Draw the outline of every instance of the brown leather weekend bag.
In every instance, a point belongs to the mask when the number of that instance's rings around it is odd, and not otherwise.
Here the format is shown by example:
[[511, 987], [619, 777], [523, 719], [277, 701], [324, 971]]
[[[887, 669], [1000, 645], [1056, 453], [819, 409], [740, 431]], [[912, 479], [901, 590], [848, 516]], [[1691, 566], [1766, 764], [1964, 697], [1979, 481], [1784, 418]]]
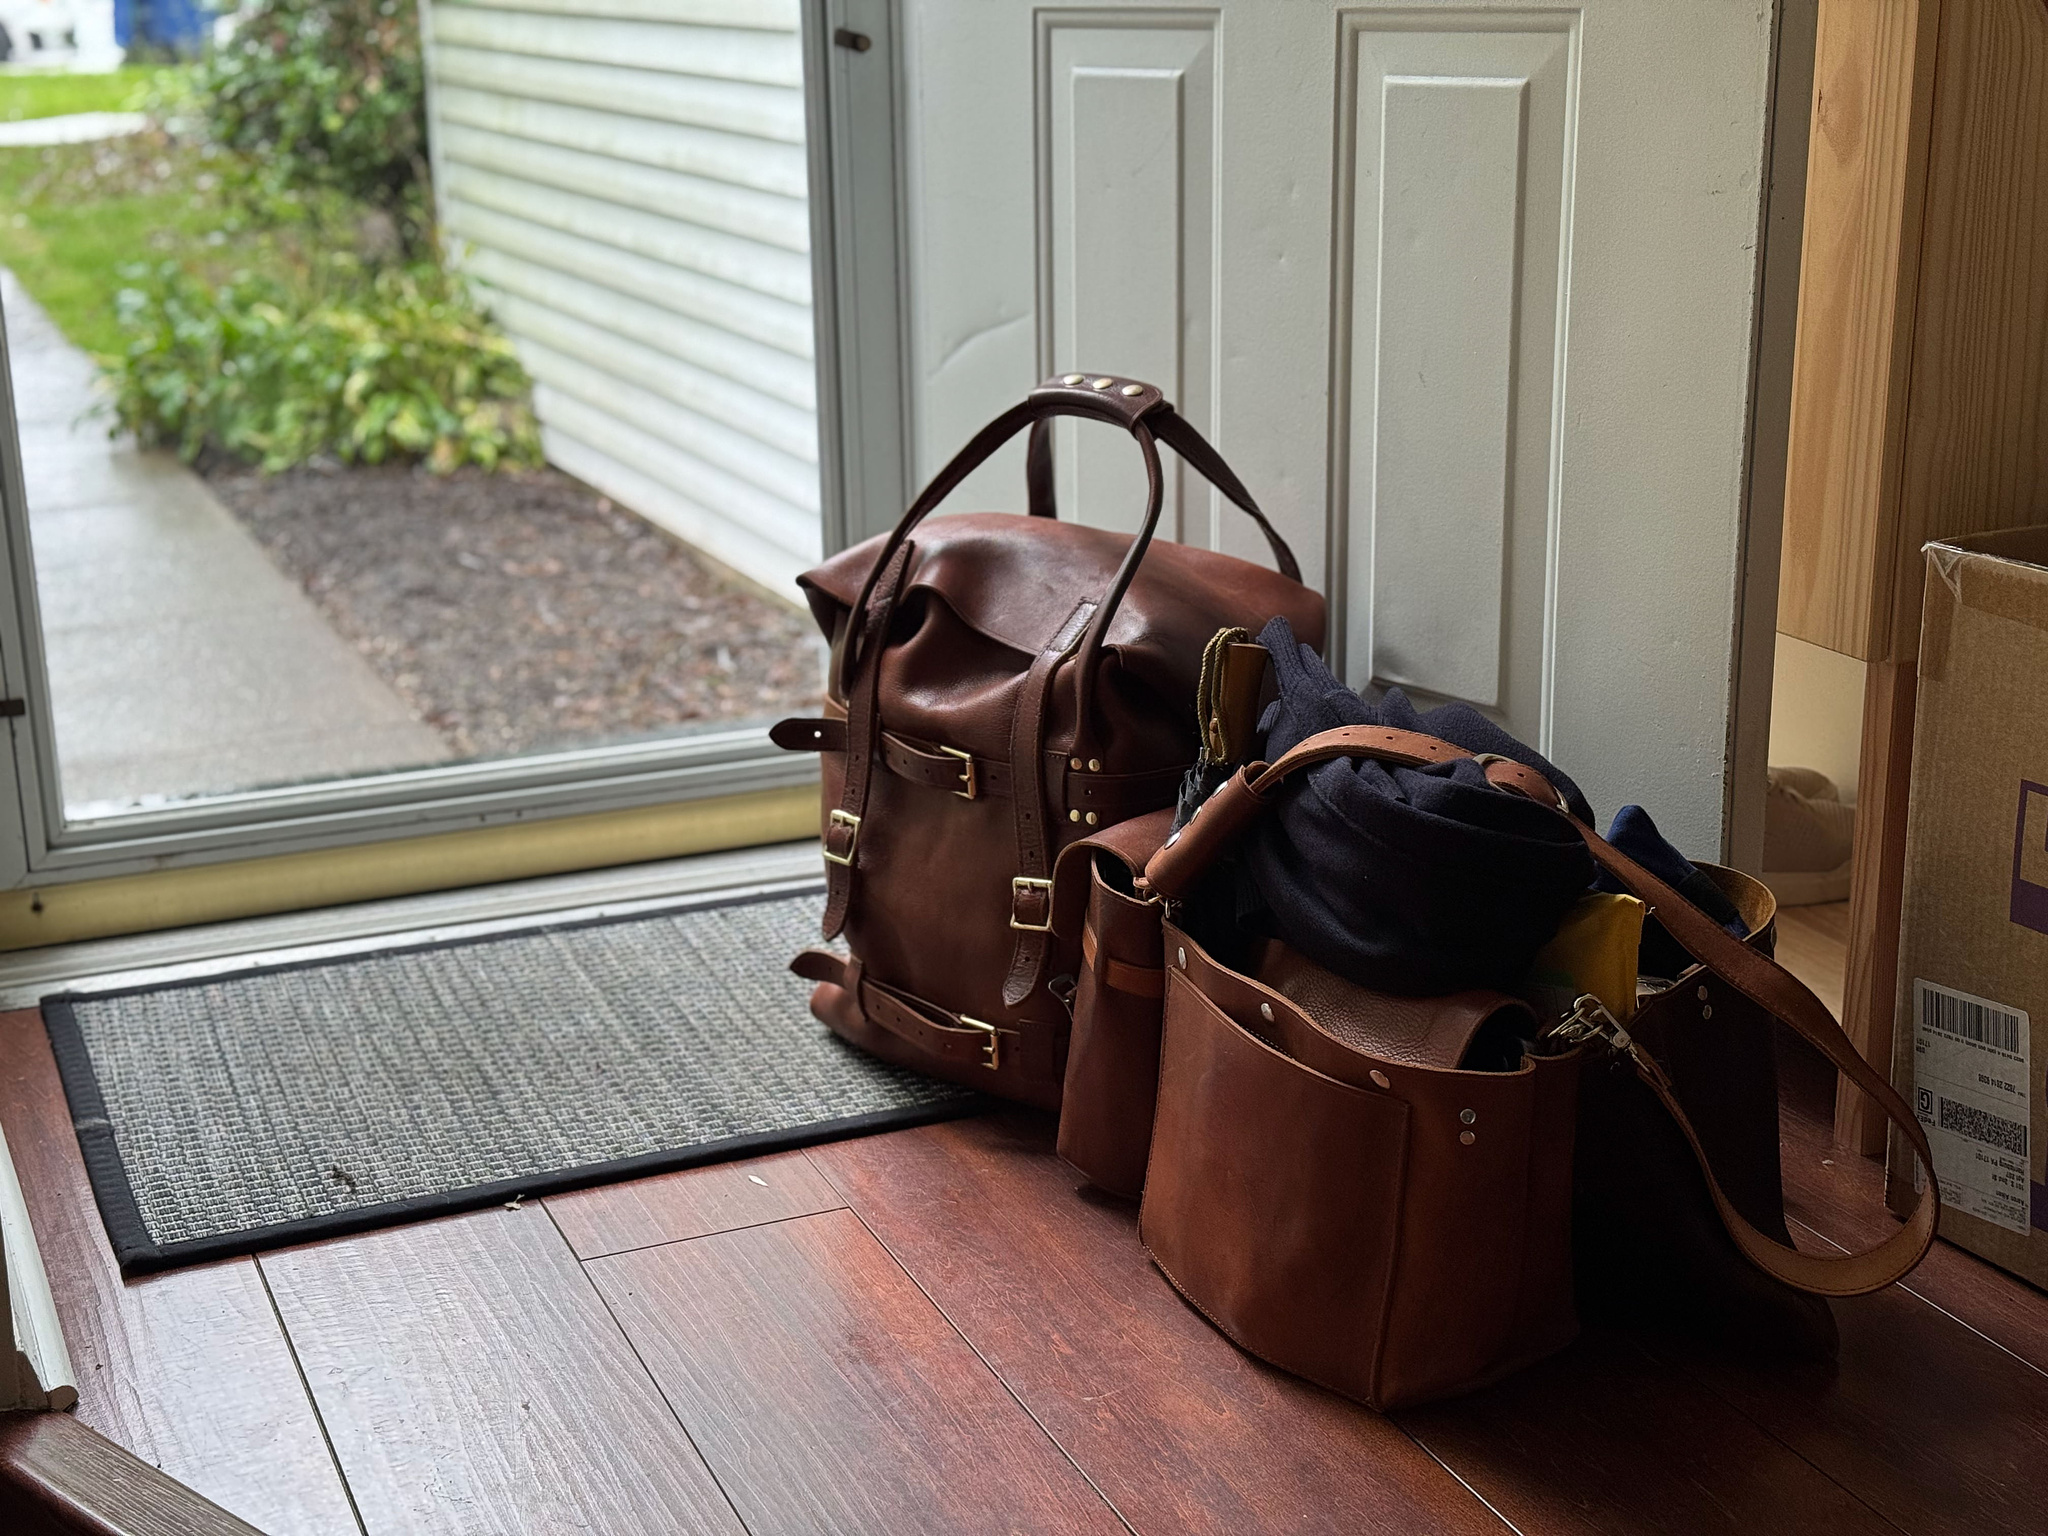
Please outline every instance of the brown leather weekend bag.
[[[1108, 1156], [1110, 1175], [1128, 1183], [1132, 1145], [1146, 1132], [1141, 1237], [1163, 1274], [1216, 1326], [1253, 1354], [1383, 1410], [1471, 1390], [1564, 1345], [1576, 1331], [1574, 1267], [1612, 1266], [1594, 1285], [1663, 1288], [1667, 1305], [1711, 1304], [1730, 1277], [1688, 1252], [1690, 1209], [1703, 1205], [1732, 1259], [1766, 1285], [1814, 1297], [1861, 1294], [1898, 1280], [1927, 1251], [1940, 1202], [1923, 1132], [1805, 986], [1575, 820], [1594, 859], [1652, 907], [1672, 938], [1701, 963], [1621, 1026], [1590, 997], [1513, 1070], [1460, 1070], [1466, 1046], [1486, 1022], [1526, 1007], [1507, 997], [1388, 998], [1267, 947], [1249, 974], [1220, 961], [1179, 926], [1176, 908], [1292, 773], [1340, 755], [1415, 765], [1472, 755], [1433, 737], [1357, 726], [1315, 735], [1275, 762], [1243, 768], [1152, 856], [1129, 894], [1116, 890], [1116, 862], [1096, 857], [1062, 1146]], [[1815, 1046], [1885, 1109], [1927, 1167], [1927, 1193], [1901, 1230], [1864, 1254], [1810, 1255], [1792, 1247], [1777, 1187], [1775, 1095], [1770, 1096], [1768, 1177], [1742, 1141], [1758, 1108], [1713, 1103], [1755, 1086], [1714, 1082], [1713, 1049], [1726, 1033], [1685, 1027], [1695, 1012], [1711, 1025], [1717, 1005], [1738, 1030], [1776, 1017]], [[1676, 1169], [1616, 1106], [1624, 1078], [1691, 1155]], [[1498, 788], [1556, 806], [1557, 794], [1533, 769], [1495, 758], [1486, 771]], [[1144, 1104], [1150, 1124], [1102, 1113]], [[1140, 1085], [1147, 1056], [1157, 1066], [1156, 1095]], [[1148, 914], [1160, 939], [1155, 960], [1142, 939]], [[1574, 1144], [1586, 1125], [1595, 1167]], [[1121, 1083], [1075, 1081], [1117, 1070]], [[1105, 849], [1129, 868], [1136, 849]], [[1769, 923], [1768, 896], [1749, 914]]]
[[[781, 721], [771, 734], [780, 746], [822, 754], [822, 843], [828, 882], [824, 937], [844, 937], [849, 955], [806, 949], [790, 968], [814, 982], [811, 1010], [840, 1036], [886, 1059], [1013, 1099], [1052, 1108], [1060, 1102], [1070, 1017], [1061, 996], [1079, 957], [1052, 929], [1052, 873], [1063, 847], [1173, 802], [1198, 745], [1192, 704], [1203, 645], [1220, 626], [1254, 626], [1283, 613], [1311, 644], [1324, 634], [1324, 599], [1301, 582], [1294, 557], [1228, 466], [1151, 384], [1100, 375], [1068, 375], [1049, 380], [978, 433], [921, 493], [894, 531], [847, 550], [800, 579], [816, 619], [833, 644], [824, 717]], [[1057, 520], [1052, 501], [1050, 420], [1065, 414], [1127, 429], [1145, 462], [1148, 488], [1143, 524], [1135, 537]], [[1267, 539], [1279, 572], [1194, 546], [1154, 540], [1164, 498], [1161, 441], [1253, 520]], [[1030, 515], [982, 513], [925, 519], [974, 468], [1027, 426]]]

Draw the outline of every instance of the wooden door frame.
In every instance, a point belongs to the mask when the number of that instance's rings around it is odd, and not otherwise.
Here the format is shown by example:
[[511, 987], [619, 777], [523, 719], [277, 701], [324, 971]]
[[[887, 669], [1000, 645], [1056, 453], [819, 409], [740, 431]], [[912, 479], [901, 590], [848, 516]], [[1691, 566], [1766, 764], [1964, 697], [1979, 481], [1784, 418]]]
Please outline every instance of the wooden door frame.
[[[1874, 1066], [1889, 1067], [1901, 995], [1898, 955], [1925, 541], [2048, 519], [2048, 220], [2048, 198], [2037, 193], [2048, 164], [2048, 5], [2041, 0], [1821, 0], [1806, 205], [1807, 221], [1785, 505], [1785, 544], [1779, 630], [1864, 662], [1865, 691], [1843, 1026]], [[1862, 1095], [1844, 1085], [1837, 1098], [1837, 1139], [1863, 1153], [1882, 1151], [1885, 1121]]]

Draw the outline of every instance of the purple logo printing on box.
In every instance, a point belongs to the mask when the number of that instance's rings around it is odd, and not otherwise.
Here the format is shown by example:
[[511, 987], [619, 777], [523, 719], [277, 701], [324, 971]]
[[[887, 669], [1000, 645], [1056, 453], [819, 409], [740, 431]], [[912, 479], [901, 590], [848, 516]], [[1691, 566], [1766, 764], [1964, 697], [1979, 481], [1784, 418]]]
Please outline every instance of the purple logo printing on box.
[[[2016, 826], [2010, 904], [2010, 922], [2048, 935], [2048, 786], [2022, 780]], [[2031, 1225], [2037, 1230], [2048, 1230], [2048, 1184], [2031, 1183]]]

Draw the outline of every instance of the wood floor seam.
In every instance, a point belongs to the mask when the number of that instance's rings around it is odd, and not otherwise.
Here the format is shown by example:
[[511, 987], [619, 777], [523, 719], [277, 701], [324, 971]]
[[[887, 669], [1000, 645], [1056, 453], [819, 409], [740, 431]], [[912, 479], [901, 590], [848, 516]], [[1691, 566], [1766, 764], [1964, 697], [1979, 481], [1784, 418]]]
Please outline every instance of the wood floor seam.
[[[756, 1221], [748, 1221], [706, 1232], [692, 1233], [682, 1237], [670, 1238], [587, 1254], [577, 1254], [579, 1262], [586, 1264], [627, 1254], [645, 1252], [697, 1242], [709, 1238], [802, 1220], [825, 1211], [850, 1209], [842, 1204], [817, 1211], [803, 1211]], [[551, 1221], [555, 1214], [549, 1209]], [[561, 1224], [556, 1223], [558, 1232]]]
[[1849, 1486], [1810, 1457], [1800, 1447], [1790, 1444], [1772, 1428], [1760, 1422], [1713, 1384], [1680, 1365], [1702, 1388], [1721, 1400], [1730, 1410], [1741, 1416], [1763, 1435], [1813, 1471], [1818, 1476], [1831, 1483], [1883, 1525], [1901, 1536], [1916, 1536], [1913, 1532], [1870, 1501], [1861, 1490]]
[[[724, 1500], [741, 1529], [752, 1535], [753, 1531], [716, 1468], [708, 1458], [671, 1398], [645, 1360], [638, 1346], [624, 1326], [583, 1260], [577, 1258], [576, 1268], [604, 1311], [607, 1319], [626, 1345], [638, 1367], [654, 1390]], [[543, 1199], [541, 1205], [553, 1227], [573, 1256], [575, 1251]]]
[[308, 1406], [334, 1469], [350, 1511], [362, 1536], [369, 1536], [368, 1528], [334, 1443], [323, 1413], [307, 1378], [304, 1366], [264, 1269], [262, 1255], [252, 1255], [252, 1265], [292, 1362]]
[[826, 1170], [807, 1157], [815, 1169], [842, 1198], [843, 1206], [856, 1220], [962, 1342], [1028, 1418], [1132, 1536], [1139, 1536], [1138, 1530], [1097, 1481], [1024, 1400], [1013, 1385], [958, 1324], [956, 1320], [871, 1225], [844, 1188]]
[[[1911, 1284], [1910, 1274], [1896, 1286], [1900, 1291], [1912, 1296], [2038, 1376], [2048, 1379], [2048, 1372], [1998, 1339], [1984, 1332], [1973, 1324]], [[1788, 1216], [1788, 1223], [1794, 1228], [1808, 1233], [1817, 1240], [1845, 1253], [1853, 1251], [1802, 1219]]]
[[1424, 1454], [1471, 1495], [1473, 1499], [1497, 1519], [1505, 1528], [1516, 1536], [1527, 1536], [1523, 1529], [1491, 1502], [1448, 1462], [1428, 1445], [1401, 1425], [1398, 1419], [1390, 1416], [1390, 1421]]
[[[1773, 1427], [1760, 1419], [1707, 1375], [1697, 1370], [1687, 1361], [1661, 1357], [1646, 1345], [1643, 1352], [1653, 1360], [1673, 1366], [1753, 1427], [1756, 1431], [1809, 1468], [1812, 1472], [1837, 1488], [1887, 1528], [1904, 1536], [1916, 1536], [1911, 1528], [1904, 1526], [1868, 1498], [1863, 1490], [1851, 1486], [1819, 1463], [1801, 1447], [1790, 1442]], [[1789, 1218], [1791, 1225], [1805, 1226]]]

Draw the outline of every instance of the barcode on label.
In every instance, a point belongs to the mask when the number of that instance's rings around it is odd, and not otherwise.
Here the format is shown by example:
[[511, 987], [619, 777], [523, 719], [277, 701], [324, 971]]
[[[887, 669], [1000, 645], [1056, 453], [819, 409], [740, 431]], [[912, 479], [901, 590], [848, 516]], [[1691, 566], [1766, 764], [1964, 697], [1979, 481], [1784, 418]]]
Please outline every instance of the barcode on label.
[[1924, 1026], [1958, 1037], [2013, 1053], [2020, 1050], [2021, 1018], [2016, 1014], [1923, 984], [1919, 990], [1921, 1022]]
[[2020, 1123], [1945, 1097], [1939, 1097], [1937, 1123], [1941, 1129], [1955, 1132], [1981, 1144], [2022, 1158], [2026, 1157], [2028, 1128]]

